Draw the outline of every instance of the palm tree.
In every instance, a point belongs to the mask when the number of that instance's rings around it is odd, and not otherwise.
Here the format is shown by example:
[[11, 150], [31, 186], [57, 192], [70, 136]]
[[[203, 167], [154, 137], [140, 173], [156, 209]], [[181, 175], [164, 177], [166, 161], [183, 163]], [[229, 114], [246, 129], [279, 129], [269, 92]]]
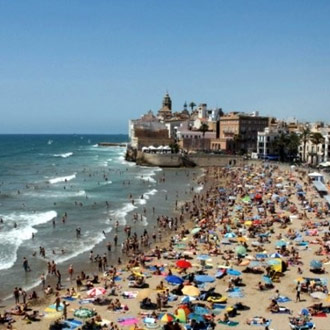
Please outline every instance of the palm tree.
[[[325, 139], [321, 133], [317, 132], [310, 134], [310, 140], [314, 146], [315, 144], [316, 148], [319, 144], [324, 143]], [[316, 159], [318, 164], [318, 158], [317, 149], [315, 153], [313, 152], [311, 153], [312, 159], [312, 163], [314, 163], [314, 157], [316, 154]]]
[[193, 101], [191, 103], [190, 101], [189, 108], [190, 106], [192, 113], [193, 111], [193, 110], [196, 105]]
[[275, 149], [277, 149], [280, 159], [280, 161], [284, 161], [284, 160], [286, 157], [286, 150], [289, 140], [289, 139], [288, 135], [282, 132], [278, 137], [277, 139], [273, 141], [273, 145]]
[[302, 141], [303, 145], [303, 160], [305, 163], [306, 159], [306, 145], [310, 137], [311, 132], [310, 131], [309, 127], [305, 127], [300, 136], [300, 140]]
[[203, 150], [204, 150], [205, 134], [208, 130], [209, 128], [207, 123], [202, 123], [200, 126], [199, 130], [202, 132], [203, 138]]
[[299, 145], [300, 145], [300, 138], [295, 132], [291, 132], [289, 136], [288, 137], [287, 152], [288, 155], [291, 160], [295, 159], [297, 157]]

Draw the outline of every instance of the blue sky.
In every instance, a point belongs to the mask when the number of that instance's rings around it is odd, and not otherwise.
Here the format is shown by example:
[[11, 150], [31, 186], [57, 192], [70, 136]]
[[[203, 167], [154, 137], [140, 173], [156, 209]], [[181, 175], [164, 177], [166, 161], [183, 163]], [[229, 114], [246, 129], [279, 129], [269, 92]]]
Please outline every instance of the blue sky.
[[274, 1], [168, 0], [66, 1], [62, 0], [18, 1], [0, 0], [0, 133], [127, 133], [127, 119], [138, 117], [149, 109], [158, 110], [166, 89], [171, 94], [174, 108], [180, 110], [185, 100], [197, 103], [207, 102], [210, 107], [219, 106], [226, 112], [231, 110], [246, 111], [259, 110], [261, 114], [282, 117], [294, 116], [302, 120], [330, 120], [330, 1]]

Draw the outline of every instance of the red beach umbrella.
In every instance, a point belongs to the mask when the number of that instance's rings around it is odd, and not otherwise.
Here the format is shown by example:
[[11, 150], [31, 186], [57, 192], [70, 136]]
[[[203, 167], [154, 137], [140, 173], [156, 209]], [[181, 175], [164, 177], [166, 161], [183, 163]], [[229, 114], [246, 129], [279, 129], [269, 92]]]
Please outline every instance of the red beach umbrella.
[[176, 262], [176, 266], [180, 268], [185, 269], [192, 267], [191, 263], [186, 260], [182, 259], [184, 260], [179, 260]]

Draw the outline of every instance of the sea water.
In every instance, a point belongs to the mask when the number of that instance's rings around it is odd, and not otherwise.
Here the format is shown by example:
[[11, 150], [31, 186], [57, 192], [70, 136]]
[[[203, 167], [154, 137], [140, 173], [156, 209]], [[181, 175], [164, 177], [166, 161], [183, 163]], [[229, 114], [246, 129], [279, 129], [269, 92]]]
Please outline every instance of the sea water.
[[[142, 167], [125, 161], [125, 148], [119, 146], [107, 147], [99, 147], [97, 142], [126, 142], [128, 137], [124, 135], [0, 135], [0, 217], [2, 221], [0, 225], [0, 298], [5, 298], [11, 293], [14, 286], [32, 288], [38, 283], [41, 273], [47, 273], [47, 262], [53, 260], [64, 267], [72, 263], [78, 265], [88, 260], [88, 252], [93, 250], [97, 253], [104, 253], [106, 242], [113, 241], [115, 222], [119, 223], [118, 235], [122, 240], [124, 236], [122, 228], [127, 224], [132, 226], [133, 231], [141, 232], [145, 228], [150, 232], [155, 231], [156, 216], [171, 214], [175, 200], [187, 199], [193, 188], [191, 180], [192, 172], [188, 170], [171, 169], [165, 170], [158, 168]], [[27, 257], [32, 271], [25, 274], [22, 264], [23, 257]], [[137, 223], [133, 222], [133, 216], [135, 212], [143, 215]], [[44, 247], [46, 251], [46, 259], [39, 254], [39, 247]], [[114, 259], [121, 255], [116, 249], [110, 257]], [[76, 238], [76, 230], [81, 227], [81, 237]], [[129, 198], [129, 194], [134, 198], [134, 205]], [[65, 222], [61, 221], [67, 213]]]

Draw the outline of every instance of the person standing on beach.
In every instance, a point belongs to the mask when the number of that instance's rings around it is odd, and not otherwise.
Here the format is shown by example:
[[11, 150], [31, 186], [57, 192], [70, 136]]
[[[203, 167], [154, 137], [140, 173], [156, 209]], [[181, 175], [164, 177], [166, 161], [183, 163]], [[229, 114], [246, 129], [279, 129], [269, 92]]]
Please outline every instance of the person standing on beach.
[[56, 311], [59, 311], [60, 306], [60, 302], [61, 302], [59, 293], [57, 291], [56, 296], [55, 303], [55, 307]]
[[114, 240], [115, 246], [117, 246], [118, 240], [118, 236], [116, 233], [114, 236]]
[[56, 273], [57, 281], [57, 287], [61, 287], [61, 274], [59, 270], [57, 269]]
[[301, 299], [300, 295], [301, 291], [301, 285], [300, 281], [297, 282], [296, 291], [296, 302], [299, 301], [300, 303]]
[[62, 302], [63, 306], [63, 317], [65, 321], [67, 318], [67, 307], [69, 306], [69, 302], [68, 304], [67, 302], [63, 300]]
[[28, 263], [28, 261], [26, 257], [24, 257], [23, 260], [23, 267], [25, 271], [25, 272], [29, 272], [31, 271], [30, 267]]
[[70, 279], [71, 282], [72, 280], [72, 279], [74, 272], [73, 266], [72, 263], [69, 267], [68, 271]]
[[17, 287], [16, 286], [13, 292], [13, 293], [15, 300], [15, 304], [19, 304], [19, 295], [20, 295], [19, 291]]
[[42, 273], [40, 278], [43, 290], [44, 290], [46, 285], [45, 275], [46, 274]]

